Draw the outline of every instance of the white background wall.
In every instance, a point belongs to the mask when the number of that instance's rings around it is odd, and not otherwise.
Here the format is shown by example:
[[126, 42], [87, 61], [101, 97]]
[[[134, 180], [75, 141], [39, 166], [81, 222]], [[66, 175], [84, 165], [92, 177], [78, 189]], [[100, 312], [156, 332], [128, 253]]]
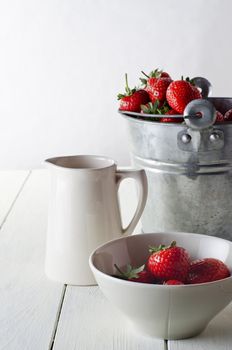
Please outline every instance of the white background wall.
[[95, 154], [104, 154], [112, 157], [122, 164], [128, 164], [129, 158], [127, 138], [124, 121], [117, 113], [116, 94], [124, 89], [124, 73], [128, 72], [131, 85], [137, 84], [141, 69], [148, 72], [156, 67], [164, 68], [175, 78], [185, 75], [206, 77], [214, 84], [214, 95], [232, 95], [231, 66], [232, 68], [231, 25], [232, 1], [227, 0], [87, 0], [9, 0], [0, 2], [0, 164], [2, 169], [13, 168], [28, 168], [41, 166], [43, 159], [55, 155], [86, 153]]

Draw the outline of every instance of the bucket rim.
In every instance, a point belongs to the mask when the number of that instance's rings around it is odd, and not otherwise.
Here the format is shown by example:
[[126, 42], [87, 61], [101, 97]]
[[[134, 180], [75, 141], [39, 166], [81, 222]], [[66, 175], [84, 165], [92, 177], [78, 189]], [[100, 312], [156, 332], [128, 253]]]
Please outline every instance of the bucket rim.
[[[181, 127], [186, 126], [185, 122], [184, 121], [180, 123], [170, 122], [164, 122], [160, 123], [160, 121], [149, 120], [155, 118], [160, 119], [164, 117], [164, 116], [168, 118], [169, 117], [168, 115], [152, 114], [148, 114], [135, 112], [125, 111], [118, 109], [118, 112], [126, 119], [134, 122], [141, 123], [157, 125], [157, 124], [165, 126], [170, 126]], [[231, 105], [232, 103], [232, 97], [209, 97], [205, 99], [213, 102], [217, 100], [218, 101], [222, 102], [223, 101], [231, 101]], [[216, 126], [217, 125], [221, 125], [223, 126], [232, 124], [232, 121], [226, 121], [226, 123], [224, 122], [217, 122]], [[174, 119], [180, 118], [184, 118], [184, 114], [178, 114], [176, 115], [171, 115], [170, 117]]]

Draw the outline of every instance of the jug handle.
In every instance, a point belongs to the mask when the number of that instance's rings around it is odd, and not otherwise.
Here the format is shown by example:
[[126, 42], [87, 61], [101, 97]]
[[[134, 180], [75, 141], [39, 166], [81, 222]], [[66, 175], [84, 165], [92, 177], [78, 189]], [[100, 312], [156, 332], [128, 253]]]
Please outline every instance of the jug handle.
[[134, 215], [131, 221], [127, 226], [126, 228], [123, 228], [121, 223], [122, 230], [122, 234], [127, 235], [128, 235], [132, 234], [144, 210], [147, 198], [148, 190], [147, 179], [145, 171], [143, 169], [139, 170], [117, 170], [116, 173], [116, 178], [117, 190], [122, 180], [129, 178], [133, 179], [137, 182], [138, 186], [138, 202], [136, 210]]

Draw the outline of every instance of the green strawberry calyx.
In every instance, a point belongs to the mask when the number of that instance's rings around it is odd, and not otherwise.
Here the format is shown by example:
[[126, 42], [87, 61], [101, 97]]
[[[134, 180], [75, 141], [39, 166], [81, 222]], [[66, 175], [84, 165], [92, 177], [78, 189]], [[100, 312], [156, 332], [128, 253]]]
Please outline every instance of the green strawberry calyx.
[[143, 271], [145, 267], [145, 265], [143, 265], [137, 268], [133, 268], [130, 264], [127, 265], [126, 270], [124, 273], [115, 263], [114, 265], [118, 273], [120, 278], [126, 279], [126, 280], [134, 278], [139, 278], [139, 273]]
[[181, 80], [183, 80], [189, 83], [194, 86], [195, 86], [194, 80], [188, 77], [184, 78], [185, 77], [181, 76]]
[[141, 72], [146, 78], [147, 79], [143, 78], [140, 78], [140, 82], [141, 81], [143, 85], [147, 85], [149, 79], [152, 78], [157, 78], [157, 79], [161, 77], [161, 75], [163, 72], [162, 70], [156, 69], [155, 70], [150, 72], [148, 76], [144, 71], [141, 71]]
[[150, 102], [145, 105], [141, 105], [141, 110], [146, 114], [161, 114], [159, 108], [158, 109], [159, 105], [159, 100], [156, 100], [154, 103]]
[[160, 101], [158, 100], [157, 99], [154, 103], [150, 102], [145, 105], [141, 105], [141, 110], [146, 114], [156, 114], [162, 115], [166, 114], [170, 109], [166, 102], [159, 108]]
[[128, 76], [126, 72], [125, 74], [125, 81], [126, 83], [125, 88], [125, 92], [124, 94], [120, 94], [120, 92], [117, 96], [118, 100], [119, 100], [127, 96], [131, 96], [132, 95], [137, 91], [136, 88], [130, 89], [128, 82]]
[[176, 241], [172, 241], [170, 245], [167, 246], [163, 245], [159, 245], [158, 247], [156, 246], [149, 246], [149, 252], [152, 254], [165, 250], [172, 248], [176, 246]]

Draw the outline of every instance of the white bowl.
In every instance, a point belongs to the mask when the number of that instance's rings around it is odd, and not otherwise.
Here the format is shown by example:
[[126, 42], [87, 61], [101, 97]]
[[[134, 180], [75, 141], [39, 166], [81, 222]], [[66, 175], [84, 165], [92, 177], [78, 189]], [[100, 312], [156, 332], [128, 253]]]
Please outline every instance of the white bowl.
[[232, 242], [215, 237], [197, 234], [187, 233], [152, 233], [150, 234], [142, 234], [125, 237], [108, 242], [95, 250], [90, 257], [90, 266], [98, 284], [104, 294], [124, 315], [137, 331], [157, 338], [168, 339], [180, 339], [194, 336], [203, 331], [212, 318], [227, 306], [232, 299], [232, 277], [217, 281], [208, 283], [191, 285], [164, 285], [146, 284], [118, 279], [111, 276], [116, 273], [114, 263], [123, 268], [130, 262], [133, 266], [138, 266], [142, 265], [149, 255], [148, 250], [148, 245], [170, 244], [171, 241], [176, 240], [178, 245], [187, 249], [193, 259], [210, 257], [219, 259], [226, 263], [228, 267], [232, 270]]

